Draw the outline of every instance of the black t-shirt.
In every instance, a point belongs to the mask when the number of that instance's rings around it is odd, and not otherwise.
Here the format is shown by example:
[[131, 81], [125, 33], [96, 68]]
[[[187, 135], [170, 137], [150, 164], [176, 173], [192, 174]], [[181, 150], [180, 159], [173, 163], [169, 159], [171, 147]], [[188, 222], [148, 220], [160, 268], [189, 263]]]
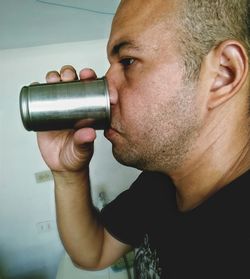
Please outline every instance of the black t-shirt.
[[250, 170], [243, 175], [224, 187], [198, 207], [185, 213], [178, 212], [176, 201], [176, 191], [174, 185], [168, 177], [162, 174], [150, 172], [143, 172], [128, 190], [122, 193], [102, 210], [101, 215], [102, 222], [108, 231], [117, 239], [136, 248], [136, 255], [135, 266], [136, 278], [190, 279], [250, 279]]

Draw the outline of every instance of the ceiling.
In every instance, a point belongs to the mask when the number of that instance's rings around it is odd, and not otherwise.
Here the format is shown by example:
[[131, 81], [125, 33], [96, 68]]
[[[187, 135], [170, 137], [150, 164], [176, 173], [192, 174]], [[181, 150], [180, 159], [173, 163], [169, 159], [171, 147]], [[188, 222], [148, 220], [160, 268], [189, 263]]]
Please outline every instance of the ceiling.
[[0, 0], [0, 49], [20, 48], [27, 47], [60, 43], [100, 39], [108, 37], [113, 16], [120, 0]]

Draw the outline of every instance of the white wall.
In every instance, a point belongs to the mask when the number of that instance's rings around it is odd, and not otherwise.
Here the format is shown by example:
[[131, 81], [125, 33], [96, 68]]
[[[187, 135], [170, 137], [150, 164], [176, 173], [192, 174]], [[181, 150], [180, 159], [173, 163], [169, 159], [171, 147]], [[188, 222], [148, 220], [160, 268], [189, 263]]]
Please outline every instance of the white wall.
[[[58, 236], [55, 219], [53, 182], [36, 183], [34, 174], [48, 169], [42, 160], [36, 142], [36, 136], [34, 132], [28, 132], [23, 128], [19, 111], [19, 93], [22, 86], [27, 85], [34, 81], [44, 82], [45, 73], [49, 70], [58, 69], [63, 65], [68, 64], [74, 65], [78, 71], [84, 67], [91, 67], [96, 70], [98, 76], [104, 75], [108, 67], [108, 63], [106, 59], [106, 40], [74, 43], [22, 49], [17, 49], [0, 51], [0, 179], [0, 277], [7, 278], [35, 278], [50, 279], [54, 278], [59, 258], [64, 251]], [[91, 175], [94, 203], [99, 191], [106, 190], [108, 199], [112, 199], [130, 184], [138, 174], [136, 170], [119, 165], [112, 157], [110, 144], [105, 139], [99, 130], [95, 148], [96, 151], [91, 166]], [[49, 221], [50, 228], [41, 232], [40, 222]]]

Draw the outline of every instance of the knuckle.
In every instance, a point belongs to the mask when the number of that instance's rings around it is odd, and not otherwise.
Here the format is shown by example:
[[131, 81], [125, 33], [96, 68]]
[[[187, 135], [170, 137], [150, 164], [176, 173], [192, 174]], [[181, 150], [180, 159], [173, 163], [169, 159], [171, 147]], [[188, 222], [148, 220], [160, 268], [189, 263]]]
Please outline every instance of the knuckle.
[[47, 73], [45, 78], [48, 83], [59, 82], [60, 80], [60, 74], [56, 71], [51, 71]]
[[69, 81], [77, 79], [77, 76], [76, 71], [73, 67], [69, 65], [66, 65], [62, 67], [60, 71], [60, 75], [62, 80], [65, 81]]

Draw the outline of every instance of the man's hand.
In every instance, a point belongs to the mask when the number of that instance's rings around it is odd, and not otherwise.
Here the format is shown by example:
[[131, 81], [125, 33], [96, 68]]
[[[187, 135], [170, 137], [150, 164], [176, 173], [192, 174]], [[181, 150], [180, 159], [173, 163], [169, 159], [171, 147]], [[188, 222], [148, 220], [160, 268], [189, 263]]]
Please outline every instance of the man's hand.
[[[37, 133], [38, 144], [43, 158], [50, 169], [54, 172], [77, 172], [88, 168], [89, 162], [93, 154], [93, 143], [96, 137], [96, 133], [94, 129], [90, 128], [82, 128], [78, 130], [74, 130], [42, 132]], [[49, 83], [64, 81], [70, 81], [78, 79], [75, 69], [71, 65], [66, 65], [61, 68], [60, 72], [54, 71], [47, 72], [46, 81]], [[96, 79], [96, 75], [94, 71], [90, 69], [84, 69], [80, 71], [79, 76], [81, 80], [89, 80]]]

